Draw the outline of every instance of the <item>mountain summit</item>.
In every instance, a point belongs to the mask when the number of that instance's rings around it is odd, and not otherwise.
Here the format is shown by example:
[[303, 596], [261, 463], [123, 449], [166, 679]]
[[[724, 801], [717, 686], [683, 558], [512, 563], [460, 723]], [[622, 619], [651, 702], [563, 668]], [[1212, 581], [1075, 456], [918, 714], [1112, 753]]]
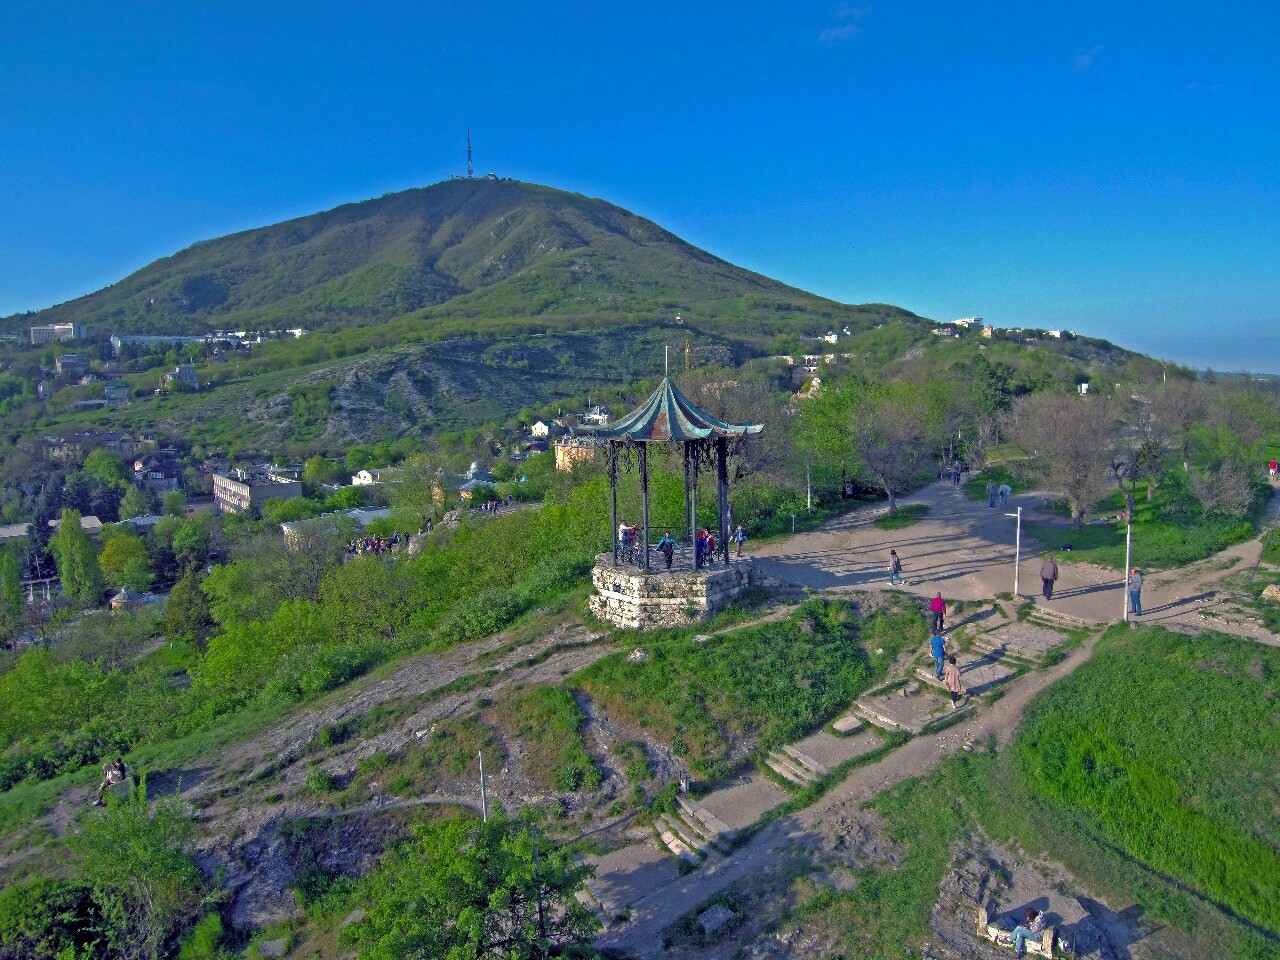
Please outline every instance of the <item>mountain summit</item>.
[[145, 267], [110, 287], [23, 318], [23, 322], [76, 322], [113, 332], [162, 333], [272, 327], [369, 324], [409, 315], [493, 318], [691, 312], [703, 321], [773, 318], [780, 329], [805, 318], [823, 322], [848, 322], [862, 316], [911, 316], [893, 307], [856, 311], [727, 263], [641, 217], [605, 201], [544, 186], [506, 180], [458, 179], [341, 206], [324, 212], [199, 243]]

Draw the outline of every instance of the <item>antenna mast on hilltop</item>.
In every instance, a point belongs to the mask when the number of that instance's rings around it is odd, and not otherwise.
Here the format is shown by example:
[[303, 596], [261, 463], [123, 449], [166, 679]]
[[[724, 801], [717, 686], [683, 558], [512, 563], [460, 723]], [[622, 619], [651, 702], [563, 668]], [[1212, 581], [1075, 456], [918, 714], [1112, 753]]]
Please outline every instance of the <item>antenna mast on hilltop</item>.
[[467, 130], [467, 178], [473, 178], [472, 148], [469, 127]]

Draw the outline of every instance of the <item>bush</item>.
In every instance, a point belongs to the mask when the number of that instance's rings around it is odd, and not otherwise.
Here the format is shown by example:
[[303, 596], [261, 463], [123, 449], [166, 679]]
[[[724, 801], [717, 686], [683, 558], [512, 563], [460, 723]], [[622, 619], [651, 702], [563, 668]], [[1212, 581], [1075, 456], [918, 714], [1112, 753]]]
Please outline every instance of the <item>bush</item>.
[[88, 956], [92, 947], [99, 942], [104, 933], [105, 920], [88, 884], [48, 878], [39, 878], [10, 886], [0, 892], [0, 957], [10, 960], [21, 958], [52, 958]]

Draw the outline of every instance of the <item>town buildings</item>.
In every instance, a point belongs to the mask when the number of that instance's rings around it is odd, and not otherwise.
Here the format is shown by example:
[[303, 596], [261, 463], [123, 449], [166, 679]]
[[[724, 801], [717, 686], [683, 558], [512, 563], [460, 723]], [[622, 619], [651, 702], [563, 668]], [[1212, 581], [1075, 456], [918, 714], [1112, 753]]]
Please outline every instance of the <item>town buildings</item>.
[[302, 481], [277, 477], [264, 470], [256, 471], [238, 469], [225, 474], [216, 472], [213, 476], [213, 494], [216, 508], [222, 512], [235, 513], [259, 509], [263, 503], [272, 498], [287, 500], [302, 496]]
[[39, 345], [59, 341], [85, 338], [85, 330], [82, 325], [74, 323], [56, 323], [51, 325], [35, 326], [29, 328], [31, 345]]

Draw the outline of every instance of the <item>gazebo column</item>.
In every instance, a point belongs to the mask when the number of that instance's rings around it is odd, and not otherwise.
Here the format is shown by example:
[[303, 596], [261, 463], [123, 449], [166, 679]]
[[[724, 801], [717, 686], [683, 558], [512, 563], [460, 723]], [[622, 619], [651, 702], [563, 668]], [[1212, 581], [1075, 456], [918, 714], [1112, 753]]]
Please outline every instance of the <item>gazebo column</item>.
[[688, 486], [687, 508], [688, 512], [688, 542], [693, 551], [693, 568], [695, 572], [700, 568], [699, 557], [697, 546], [697, 504], [698, 452], [697, 448], [690, 444], [685, 444], [686, 458], [686, 478]]
[[727, 448], [727, 438], [719, 437], [716, 442], [717, 462], [719, 543], [723, 552], [724, 563], [728, 566], [729, 560], [728, 527], [729, 520], [728, 516], [729, 504], [728, 493]]
[[613, 566], [618, 566], [618, 551], [619, 547], [618, 538], [617, 491], [616, 487], [617, 481], [617, 462], [616, 441], [610, 440], [608, 444], [608, 474], [611, 492], [611, 529]]
[[642, 505], [643, 568], [647, 573], [650, 567], [649, 562], [649, 541], [650, 537], [649, 522], [648, 475], [648, 443], [640, 443], [640, 462]]

